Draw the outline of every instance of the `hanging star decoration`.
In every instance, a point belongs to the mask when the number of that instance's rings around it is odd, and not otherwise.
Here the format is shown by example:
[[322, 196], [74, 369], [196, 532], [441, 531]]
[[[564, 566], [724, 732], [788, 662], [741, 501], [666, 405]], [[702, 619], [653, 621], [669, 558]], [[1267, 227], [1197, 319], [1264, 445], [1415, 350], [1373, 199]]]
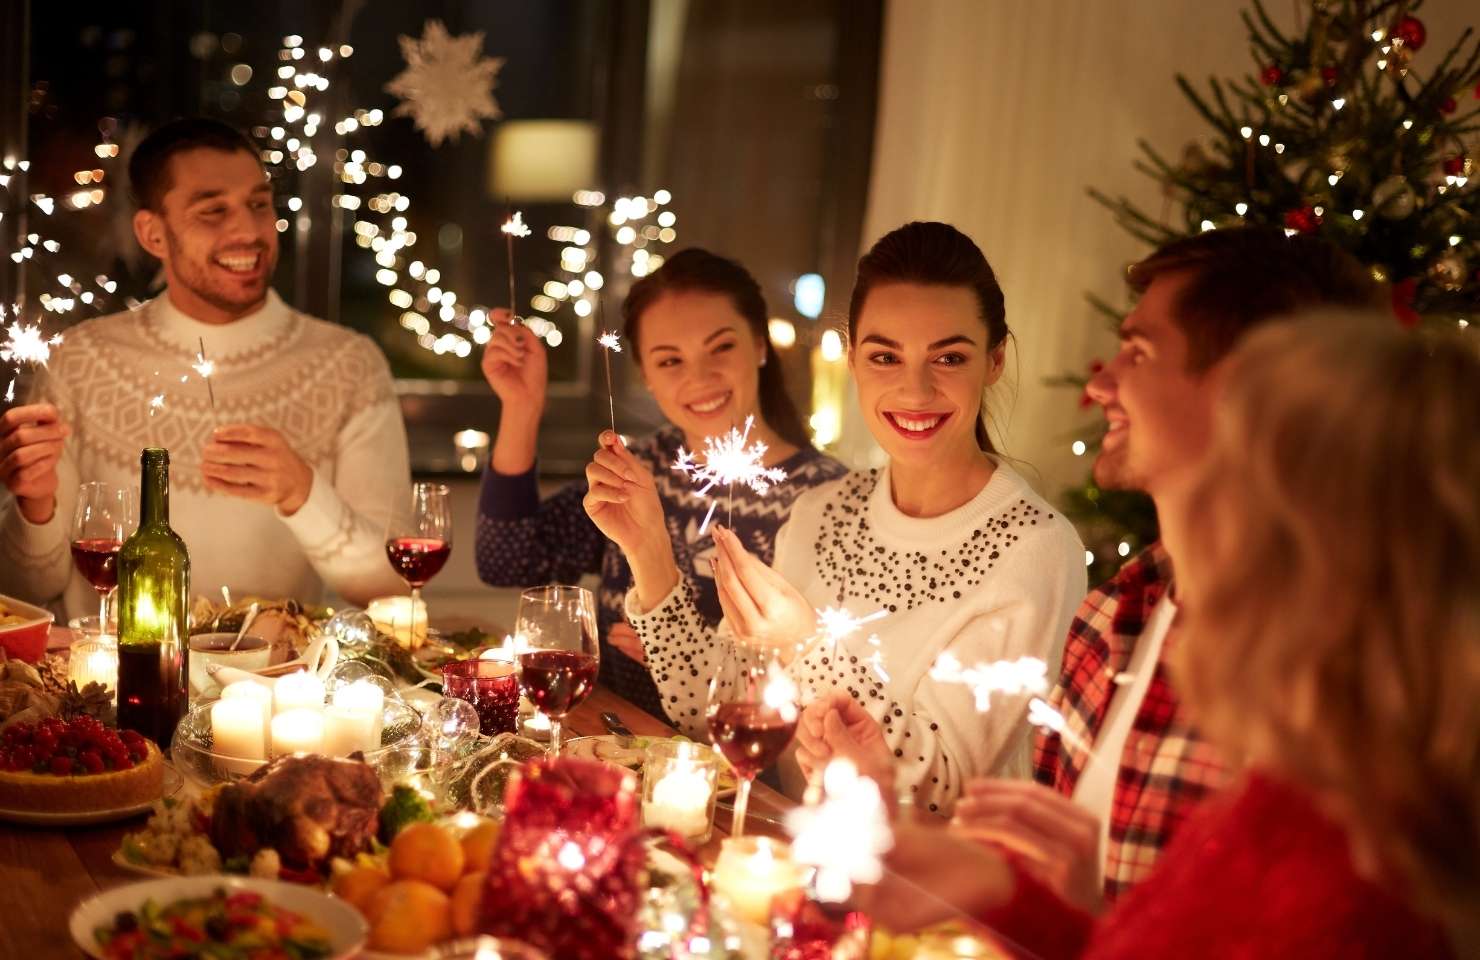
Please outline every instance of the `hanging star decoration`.
[[[670, 469], [685, 474], [692, 482], [703, 485], [695, 492], [704, 498], [715, 486], [740, 484], [749, 488], [758, 495], [765, 495], [772, 485], [786, 480], [786, 474], [781, 468], [766, 468], [762, 461], [768, 448], [760, 441], [747, 447], [747, 438], [755, 420], [752, 416], [746, 418], [743, 431], [733, 428], [721, 438], [705, 438], [705, 449], [699, 457], [681, 447]], [[699, 530], [700, 536], [706, 531], [718, 503], [713, 501]]]
[[444, 139], [458, 140], [463, 132], [475, 136], [480, 133], [482, 119], [497, 119], [502, 115], [492, 91], [505, 58], [483, 57], [483, 31], [453, 37], [439, 19], [427, 20], [421, 39], [403, 35], [398, 38], [407, 67], [385, 86], [385, 90], [402, 99], [394, 114], [411, 117], [433, 147], [439, 147]]

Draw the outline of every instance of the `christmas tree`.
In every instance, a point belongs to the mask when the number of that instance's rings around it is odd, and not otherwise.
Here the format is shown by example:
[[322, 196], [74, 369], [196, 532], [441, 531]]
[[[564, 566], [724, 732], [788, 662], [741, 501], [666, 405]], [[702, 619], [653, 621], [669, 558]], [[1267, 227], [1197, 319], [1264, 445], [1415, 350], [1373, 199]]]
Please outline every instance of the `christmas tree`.
[[[1435, 61], [1421, 54], [1428, 46], [1427, 28], [1416, 15], [1422, 0], [1315, 0], [1303, 6], [1304, 22], [1287, 35], [1258, 0], [1243, 15], [1255, 70], [1236, 80], [1210, 79], [1205, 93], [1179, 74], [1177, 85], [1212, 129], [1207, 137], [1186, 147], [1180, 162], [1174, 164], [1143, 140], [1137, 168], [1162, 184], [1175, 220], [1153, 217], [1123, 197], [1111, 198], [1091, 188], [1090, 195], [1110, 209], [1123, 229], [1153, 247], [1193, 233], [1248, 223], [1283, 226], [1287, 233], [1316, 233], [1369, 264], [1375, 277], [1390, 284], [1396, 323], [1468, 326], [1480, 313], [1480, 209], [1474, 141], [1480, 122], [1480, 47], [1469, 28]], [[1091, 480], [1066, 494], [1067, 505], [1094, 554], [1092, 582], [1112, 574], [1123, 558], [1156, 538], [1155, 513], [1142, 495], [1101, 490]], [[1121, 313], [1092, 296], [1095, 308], [1118, 324]], [[1087, 453], [1094, 440], [1076, 441], [1075, 452]], [[1085, 376], [1057, 380], [1084, 387]]]

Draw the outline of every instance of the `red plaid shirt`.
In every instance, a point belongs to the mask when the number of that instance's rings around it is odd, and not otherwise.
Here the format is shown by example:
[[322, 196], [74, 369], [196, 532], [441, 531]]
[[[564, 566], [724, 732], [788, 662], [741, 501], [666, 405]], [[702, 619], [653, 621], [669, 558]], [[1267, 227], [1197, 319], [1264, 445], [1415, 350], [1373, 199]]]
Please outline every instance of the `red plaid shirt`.
[[[1166, 663], [1176, 629], [1165, 637], [1155, 672], [1129, 732], [1119, 764], [1111, 810], [1105, 864], [1104, 896], [1108, 905], [1148, 875], [1174, 833], [1197, 803], [1226, 782], [1228, 773], [1217, 752], [1192, 729], [1168, 680]], [[1125, 670], [1153, 608], [1171, 586], [1170, 558], [1158, 542], [1127, 563], [1112, 580], [1086, 596], [1069, 630], [1060, 678], [1048, 700], [1063, 714], [1068, 731], [1084, 743], [1094, 744], [1119, 685], [1114, 680]], [[1087, 760], [1086, 752], [1066, 744], [1055, 732], [1039, 731], [1034, 744], [1034, 778], [1070, 797]]]

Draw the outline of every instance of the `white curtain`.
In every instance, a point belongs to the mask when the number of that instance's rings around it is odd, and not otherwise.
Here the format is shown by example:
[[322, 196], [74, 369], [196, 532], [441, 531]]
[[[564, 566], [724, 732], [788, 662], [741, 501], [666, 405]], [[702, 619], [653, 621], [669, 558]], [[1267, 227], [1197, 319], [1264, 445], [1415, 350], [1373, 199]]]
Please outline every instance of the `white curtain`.
[[[1229, 0], [890, 0], [886, 22], [877, 129], [863, 247], [907, 220], [936, 219], [955, 224], [984, 250], [1005, 289], [1009, 325], [1017, 338], [1016, 398], [1000, 396], [993, 401], [1007, 453], [1033, 466], [1026, 474], [1050, 498], [1085, 476], [1087, 463], [1069, 450], [1072, 434], [1095, 416], [1080, 409], [1075, 391], [1043, 386], [1044, 377], [1085, 369], [1092, 358], [1109, 356], [1116, 343], [1083, 297], [1086, 290], [1123, 304], [1123, 268], [1144, 252], [1084, 190], [1093, 185], [1113, 196], [1124, 193], [1155, 214], [1165, 207], [1157, 184], [1132, 169], [1140, 137], [1174, 161], [1188, 142], [1209, 130], [1174, 85], [1179, 71], [1194, 80], [1241, 75], [1252, 65], [1240, 12], [1248, 4]], [[1419, 11], [1430, 37], [1414, 68], [1435, 61], [1468, 23], [1480, 20], [1464, 0], [1433, 0]], [[857, 463], [868, 462], [872, 443], [853, 408], [845, 423], [842, 455]], [[1309, 10], [1309, 0], [1270, 0], [1269, 9], [1287, 27]]]

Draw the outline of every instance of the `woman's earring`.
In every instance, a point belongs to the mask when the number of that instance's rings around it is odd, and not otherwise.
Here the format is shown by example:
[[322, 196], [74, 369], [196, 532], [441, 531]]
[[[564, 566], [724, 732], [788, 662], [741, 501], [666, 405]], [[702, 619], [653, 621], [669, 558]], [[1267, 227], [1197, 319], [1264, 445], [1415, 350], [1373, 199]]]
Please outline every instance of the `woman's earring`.
[[758, 367], [765, 367], [768, 360], [768, 356], [764, 353], [761, 358]]

